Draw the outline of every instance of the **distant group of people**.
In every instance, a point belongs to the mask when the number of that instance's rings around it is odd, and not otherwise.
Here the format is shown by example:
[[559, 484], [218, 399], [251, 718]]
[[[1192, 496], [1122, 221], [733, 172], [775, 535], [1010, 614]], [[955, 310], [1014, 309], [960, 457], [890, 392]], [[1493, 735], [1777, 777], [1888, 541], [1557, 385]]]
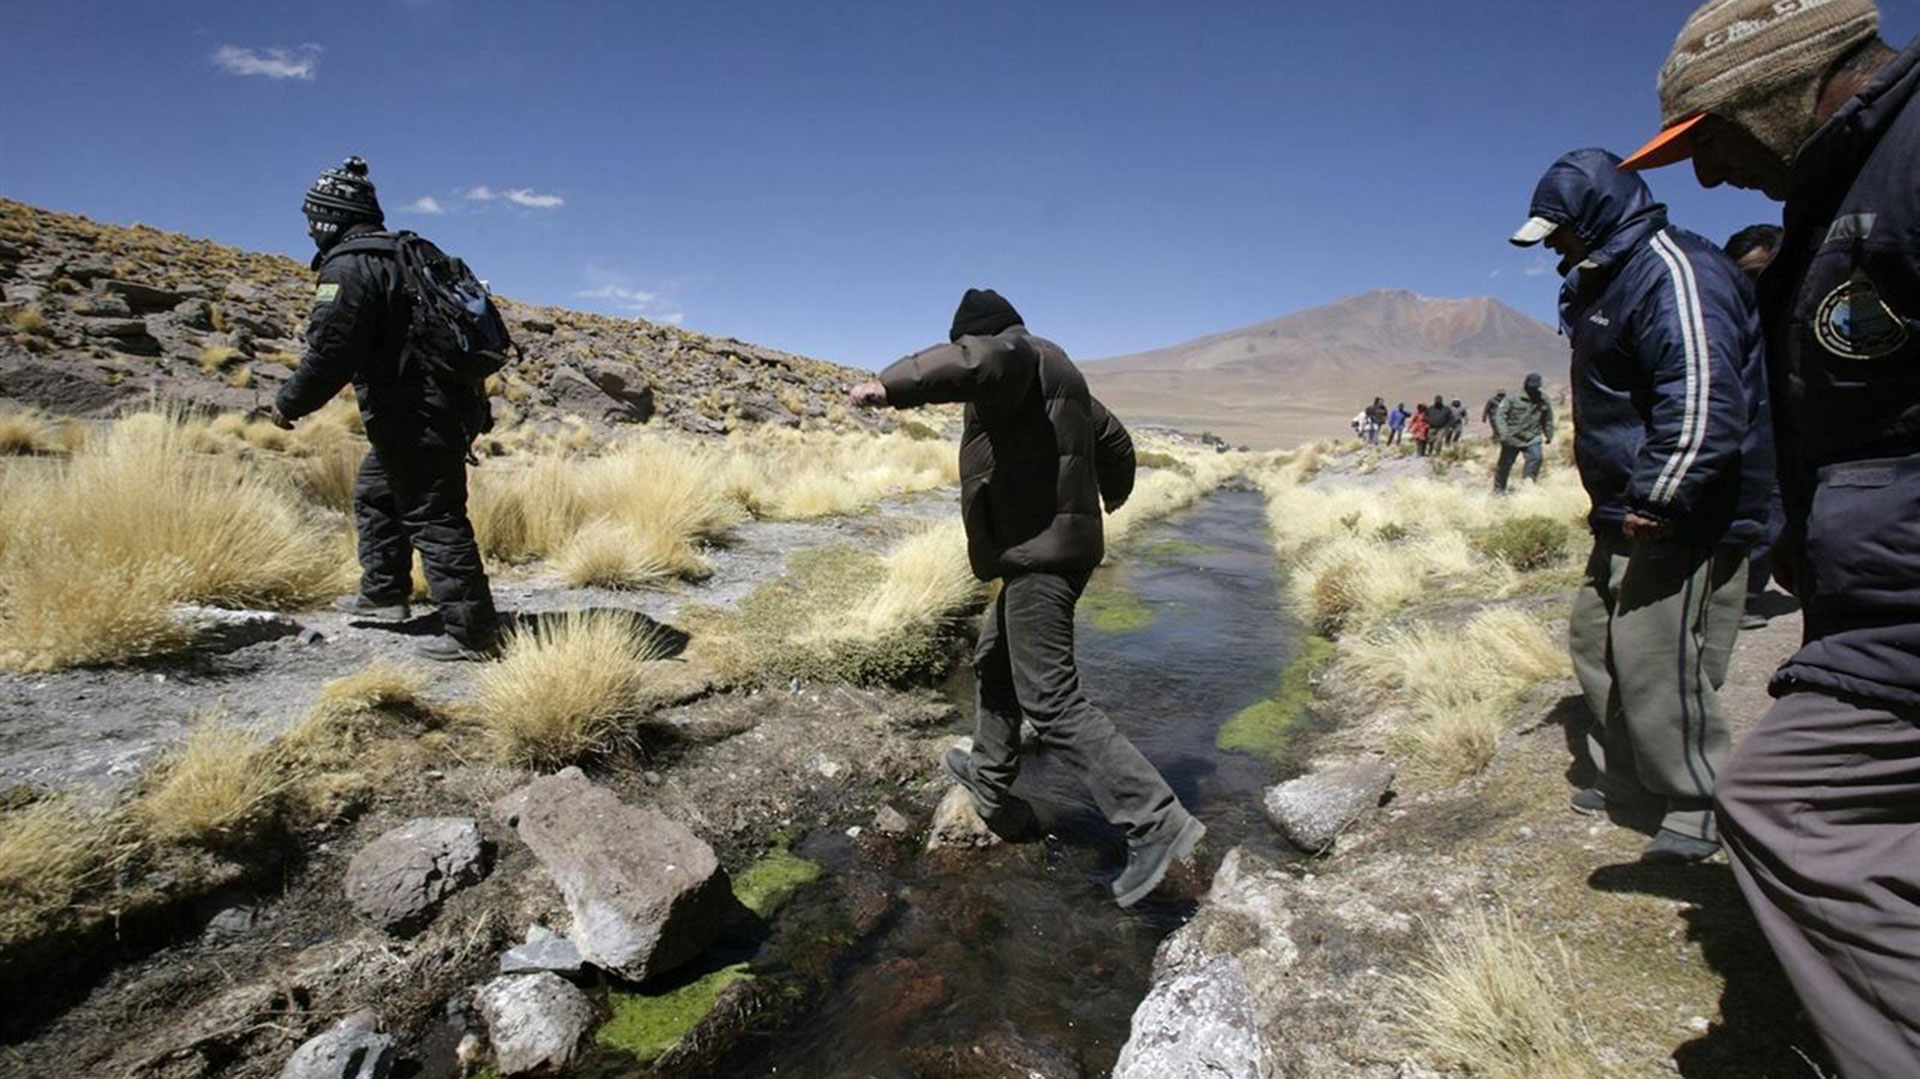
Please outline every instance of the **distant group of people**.
[[[1559, 257], [1561, 328], [1570, 340], [1576, 463], [1591, 502], [1592, 550], [1570, 622], [1570, 651], [1590, 709], [1583, 748], [1596, 779], [1571, 796], [1578, 812], [1650, 809], [1660, 820], [1644, 859], [1685, 865], [1727, 850], [1740, 889], [1845, 1079], [1920, 1076], [1920, 573], [1920, 174], [1920, 41], [1898, 52], [1880, 39], [1873, 0], [1710, 0], [1686, 22], [1658, 79], [1664, 131], [1626, 160], [1599, 148], [1565, 153], [1540, 178], [1515, 245], [1547, 244]], [[1803, 644], [1772, 678], [1773, 707], [1736, 748], [1719, 695], [1749, 596], [1770, 574], [1801, 601]], [[1730, 183], [1784, 202], [1783, 224], [1744, 229], [1722, 246], [1673, 225], [1637, 173], [1689, 159], [1703, 187]]]
[[1397, 445], [1407, 441], [1414, 445], [1418, 456], [1425, 456], [1458, 442], [1463, 435], [1467, 414], [1462, 402], [1457, 397], [1450, 402], [1437, 393], [1430, 404], [1419, 401], [1410, 412], [1403, 402], [1388, 409], [1382, 397], [1377, 397], [1349, 422], [1356, 436], [1370, 445]]

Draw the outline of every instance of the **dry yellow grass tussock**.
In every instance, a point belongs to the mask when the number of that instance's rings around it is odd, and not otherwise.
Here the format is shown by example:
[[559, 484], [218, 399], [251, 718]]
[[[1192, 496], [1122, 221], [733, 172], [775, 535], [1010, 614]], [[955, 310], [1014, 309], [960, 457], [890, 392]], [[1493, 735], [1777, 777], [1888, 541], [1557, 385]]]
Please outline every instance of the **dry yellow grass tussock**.
[[649, 680], [646, 664], [660, 656], [660, 645], [628, 616], [615, 612], [570, 612], [510, 634], [500, 661], [485, 666], [479, 673], [480, 693], [475, 716], [499, 760], [538, 768], [568, 763], [607, 749], [619, 735], [622, 724], [645, 706], [644, 693]]
[[1435, 932], [1432, 954], [1403, 985], [1413, 1006], [1412, 1033], [1436, 1057], [1490, 1079], [1598, 1079], [1602, 1074], [1589, 1033], [1582, 1024], [1573, 1001], [1577, 982], [1568, 951], [1561, 944], [1535, 941], [1507, 909], [1491, 914], [1475, 908], [1453, 919], [1448, 929]]
[[150, 784], [132, 805], [148, 836], [160, 841], [216, 846], [241, 845], [258, 837], [273, 820], [284, 783], [268, 740], [257, 732], [216, 717], [204, 717], [198, 720], [181, 746], [155, 766]]
[[0, 410], [0, 455], [14, 455], [58, 452], [66, 449], [61, 441], [59, 427], [49, 418], [35, 409], [19, 410], [8, 408]]
[[724, 482], [731, 495], [748, 511], [758, 516], [777, 519], [802, 519], [855, 512], [889, 496], [922, 491], [959, 482], [955, 445], [943, 440], [917, 439], [902, 433], [874, 435], [761, 427], [733, 434], [728, 440]]
[[7, 471], [0, 479], [0, 502], [7, 510], [0, 529], [0, 660], [14, 666], [41, 668], [120, 659], [173, 645], [161, 615], [167, 605], [178, 602], [289, 608], [311, 603], [344, 587], [340, 564], [328, 530], [308, 517], [293, 495], [237, 460], [194, 453], [191, 432], [168, 415], [144, 414], [124, 418], [56, 468]]
[[1427, 620], [1410, 628], [1387, 631], [1342, 644], [1341, 673], [1380, 698], [1407, 706], [1412, 716], [1399, 735], [1407, 751], [1423, 765], [1451, 777], [1479, 772], [1492, 758], [1512, 707], [1535, 685], [1570, 675], [1570, 663], [1564, 648], [1537, 618], [1511, 607], [1482, 610], [1460, 625]]
[[824, 641], [878, 641], [934, 624], [976, 604], [983, 588], [969, 568], [963, 527], [957, 522], [933, 526], [900, 542], [884, 557], [884, 572], [878, 586], [846, 611], [823, 614], [816, 622], [811, 636]]
[[0, 815], [0, 941], [11, 941], [30, 934], [50, 915], [69, 906], [82, 891], [104, 879], [115, 851], [119, 822], [108, 813], [86, 813], [67, 799], [50, 797]]

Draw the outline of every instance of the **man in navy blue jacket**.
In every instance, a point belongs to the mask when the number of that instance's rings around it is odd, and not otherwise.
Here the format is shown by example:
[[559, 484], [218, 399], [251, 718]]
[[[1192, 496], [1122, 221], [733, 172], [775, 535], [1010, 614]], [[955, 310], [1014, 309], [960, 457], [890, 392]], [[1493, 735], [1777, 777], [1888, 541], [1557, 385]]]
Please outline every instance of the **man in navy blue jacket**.
[[1565, 154], [1548, 169], [1535, 190], [1528, 220], [1511, 240], [1522, 247], [1544, 241], [1562, 256], [1561, 323], [1571, 342], [1576, 463], [1592, 503], [1593, 549], [1569, 627], [1571, 652], [1594, 722], [1585, 742], [1600, 775], [1594, 787], [1575, 793], [1574, 808], [1588, 812], [1637, 804], [1659, 805], [1663, 823], [1643, 857], [1658, 861], [1698, 861], [1719, 849], [1710, 805], [1715, 779], [1731, 745], [1717, 696], [1742, 616], [1746, 551], [1763, 531], [1773, 461], [1760, 332], [1750, 293], [1736, 265], [1708, 240], [1668, 225], [1665, 209], [1611, 152], [1589, 148]]
[[1784, 201], [1784, 235], [1758, 286], [1778, 422], [1785, 529], [1774, 551], [1774, 573], [1802, 599], [1804, 645], [1774, 676], [1776, 703], [1728, 764], [1717, 793], [1721, 820], [1737, 878], [1763, 930], [1846, 1079], [1920, 1076], [1920, 169], [1920, 40], [1897, 52], [1880, 39], [1872, 0], [1807, 3], [1720, 0], [1702, 7], [1682, 29], [1658, 82], [1666, 130], [1628, 163], [1647, 168], [1690, 158], [1703, 186], [1728, 182]]

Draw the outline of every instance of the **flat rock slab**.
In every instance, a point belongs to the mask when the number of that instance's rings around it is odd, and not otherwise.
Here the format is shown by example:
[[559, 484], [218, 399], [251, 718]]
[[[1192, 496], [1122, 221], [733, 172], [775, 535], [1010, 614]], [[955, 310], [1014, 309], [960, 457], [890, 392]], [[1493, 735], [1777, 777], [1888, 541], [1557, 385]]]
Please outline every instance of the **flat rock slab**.
[[516, 1075], [545, 1069], [560, 1070], [571, 1064], [593, 1021], [593, 1010], [582, 991], [553, 973], [502, 976], [482, 987], [475, 996], [475, 1004], [486, 1023], [498, 1070], [502, 1075]]
[[572, 937], [586, 961], [633, 981], [644, 981], [700, 955], [718, 935], [731, 901], [729, 883], [711, 847], [682, 825], [649, 808], [625, 805], [611, 792], [593, 784], [575, 767], [538, 779], [499, 800], [495, 818], [512, 827], [553, 877], [573, 917]]
[[1396, 772], [1391, 764], [1377, 758], [1321, 771], [1274, 786], [1265, 793], [1264, 806], [1269, 820], [1290, 843], [1304, 851], [1317, 854], [1329, 848], [1341, 832], [1366, 811], [1377, 806], [1390, 788]]
[[1273, 1072], [1258, 1035], [1257, 1015], [1250, 986], [1239, 960], [1223, 956], [1204, 965], [1156, 982], [1133, 1016], [1131, 1033], [1112, 1074], [1113, 1079], [1271, 1079]]
[[357, 852], [349, 862], [345, 879], [345, 893], [355, 910], [391, 933], [409, 934], [424, 927], [447, 896], [484, 878], [487, 871], [486, 849], [476, 821], [465, 818], [421, 818], [384, 833]]
[[548, 972], [570, 977], [582, 974], [584, 961], [576, 944], [568, 938], [539, 925], [533, 925], [529, 930], [524, 942], [503, 953], [500, 970], [504, 974], [519, 974]]
[[377, 1032], [377, 1019], [371, 1012], [363, 1011], [348, 1017], [332, 1028], [301, 1045], [283, 1067], [279, 1079], [387, 1079], [398, 1057], [392, 1037]]

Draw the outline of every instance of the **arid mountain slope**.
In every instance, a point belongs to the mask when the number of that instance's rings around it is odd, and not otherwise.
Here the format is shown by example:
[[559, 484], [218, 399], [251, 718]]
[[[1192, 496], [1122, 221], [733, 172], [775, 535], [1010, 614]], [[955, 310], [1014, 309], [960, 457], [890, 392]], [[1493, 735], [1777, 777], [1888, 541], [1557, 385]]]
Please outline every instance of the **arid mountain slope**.
[[1126, 419], [1208, 431], [1258, 447], [1282, 446], [1345, 433], [1351, 415], [1376, 395], [1411, 405], [1438, 393], [1467, 402], [1473, 414], [1496, 388], [1514, 388], [1529, 369], [1552, 373], [1565, 362], [1565, 344], [1552, 329], [1492, 298], [1436, 299], [1401, 290], [1379, 290], [1270, 321], [1148, 352], [1091, 362], [1083, 366], [1095, 392]]
[[[107, 224], [0, 199], [0, 399], [68, 414], [93, 416], [148, 398], [225, 410], [264, 409], [301, 356], [301, 335], [314, 292], [308, 266], [282, 256], [254, 253], [153, 228]], [[869, 373], [675, 327], [499, 299], [524, 355], [497, 379], [495, 413], [503, 421], [555, 426], [563, 416], [576, 416], [597, 428], [645, 420], [699, 433], [718, 433], [736, 422], [887, 427], [894, 421], [885, 413], [852, 415], [839, 404], [845, 388]]]

